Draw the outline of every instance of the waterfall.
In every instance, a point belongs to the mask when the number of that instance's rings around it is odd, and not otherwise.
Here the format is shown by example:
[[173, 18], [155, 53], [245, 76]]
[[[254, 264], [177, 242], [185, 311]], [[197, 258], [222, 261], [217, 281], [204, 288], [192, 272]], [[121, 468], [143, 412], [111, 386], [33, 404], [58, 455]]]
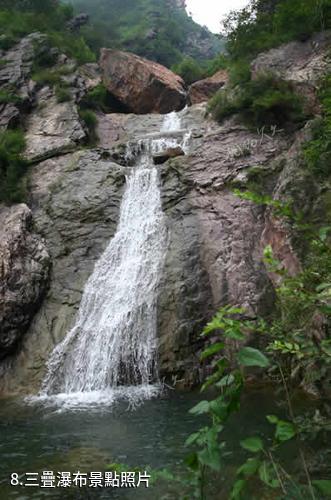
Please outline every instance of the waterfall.
[[[47, 397], [56, 395], [64, 400], [89, 401], [95, 402], [103, 400], [105, 393], [110, 391], [113, 398], [115, 390], [128, 397], [134, 393], [146, 398], [156, 391], [153, 382], [157, 381], [157, 321], [156, 312], [157, 288], [167, 246], [167, 230], [161, 204], [161, 196], [157, 170], [152, 161], [152, 154], [173, 145], [185, 144], [185, 136], [176, 139], [161, 136], [157, 138], [146, 138], [141, 140], [132, 148], [128, 144], [128, 156], [139, 152], [137, 162], [126, 178], [126, 188], [121, 205], [119, 222], [116, 234], [97, 263], [85, 287], [76, 322], [73, 328], [51, 354], [47, 367], [47, 373], [42, 386], [41, 396]], [[161, 131], [180, 131], [180, 120], [175, 112], [165, 116]]]
[[165, 117], [161, 128], [161, 132], [168, 132], [179, 131], [181, 126], [181, 120], [179, 115], [175, 112], [172, 112], [164, 116]]

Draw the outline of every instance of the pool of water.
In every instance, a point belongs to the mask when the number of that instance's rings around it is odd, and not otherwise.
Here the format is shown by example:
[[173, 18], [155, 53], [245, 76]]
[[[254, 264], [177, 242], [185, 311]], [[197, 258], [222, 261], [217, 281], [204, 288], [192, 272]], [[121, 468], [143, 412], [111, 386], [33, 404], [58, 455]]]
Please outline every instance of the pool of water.
[[[165, 467], [180, 470], [183, 458], [188, 452], [183, 445], [188, 435], [198, 429], [202, 422], [187, 411], [202, 397], [198, 392], [186, 393], [169, 391], [159, 397], [148, 401], [133, 409], [124, 401], [120, 401], [112, 406], [66, 409], [46, 405], [42, 403], [28, 404], [22, 399], [0, 400], [0, 499], [15, 498], [20, 500], [46, 498], [61, 498], [76, 499], [103, 498], [138, 499], [157, 498], [161, 493], [157, 486], [149, 489], [141, 488], [134, 490], [125, 489], [79, 490], [71, 488], [61, 489], [43, 489], [35, 487], [10, 486], [11, 473], [17, 473], [20, 481], [24, 481], [24, 474], [28, 472], [40, 474], [44, 471], [52, 471], [56, 474], [63, 471], [78, 472], [105, 471], [108, 464], [115, 462], [125, 463], [131, 467], [149, 465], [156, 469]], [[256, 433], [268, 435], [269, 427], [264, 416], [272, 411], [280, 414], [281, 410], [274, 407], [272, 393], [259, 390], [250, 392], [244, 398], [241, 412], [233, 420], [225, 436], [233, 456], [229, 458], [229, 470], [245, 458], [236, 446], [239, 439]], [[162, 485], [162, 494], [167, 490], [167, 485]], [[177, 498], [171, 495], [166, 498]]]

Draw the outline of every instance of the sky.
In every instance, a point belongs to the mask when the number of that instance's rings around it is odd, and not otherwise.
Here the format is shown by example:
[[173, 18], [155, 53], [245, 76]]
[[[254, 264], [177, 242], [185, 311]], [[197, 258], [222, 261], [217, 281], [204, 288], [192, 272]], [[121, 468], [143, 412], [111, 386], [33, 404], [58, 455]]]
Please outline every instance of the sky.
[[197, 23], [208, 26], [211, 31], [216, 33], [220, 33], [220, 21], [229, 11], [239, 9], [247, 5], [250, 2], [247, 0], [186, 0], [188, 12], [191, 13], [193, 18]]

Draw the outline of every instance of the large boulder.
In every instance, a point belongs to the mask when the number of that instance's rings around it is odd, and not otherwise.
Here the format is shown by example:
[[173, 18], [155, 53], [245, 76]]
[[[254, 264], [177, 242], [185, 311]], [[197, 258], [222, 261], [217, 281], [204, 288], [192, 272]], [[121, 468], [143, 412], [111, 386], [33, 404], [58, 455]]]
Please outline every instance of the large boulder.
[[192, 104], [196, 104], [201, 103], [207, 101], [220, 89], [227, 83], [228, 79], [228, 73], [224, 70], [220, 70], [211, 77], [200, 80], [192, 84], [189, 89], [189, 99]]
[[138, 114], [153, 113], [159, 113], [164, 114], [174, 110], [178, 111], [184, 107], [186, 103], [186, 94], [185, 85], [182, 79], [168, 69], [161, 65], [127, 52], [107, 49], [101, 49], [100, 66], [102, 70], [104, 83], [109, 91], [127, 110]]
[[0, 210], [0, 344], [0, 360], [13, 352], [30, 323], [40, 304], [47, 286], [50, 266], [50, 259], [43, 240], [37, 235], [32, 232], [32, 213], [24, 203], [9, 208], [5, 207]]

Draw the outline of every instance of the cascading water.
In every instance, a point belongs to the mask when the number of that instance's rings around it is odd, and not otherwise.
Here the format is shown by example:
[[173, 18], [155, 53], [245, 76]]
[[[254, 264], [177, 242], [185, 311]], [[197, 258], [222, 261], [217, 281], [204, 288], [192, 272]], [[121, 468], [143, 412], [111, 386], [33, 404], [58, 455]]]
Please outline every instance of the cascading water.
[[[156, 309], [157, 287], [167, 245], [167, 231], [161, 205], [161, 195], [158, 182], [158, 170], [153, 166], [152, 154], [173, 146], [187, 143], [187, 134], [180, 139], [172, 137], [145, 138], [132, 148], [128, 145], [128, 156], [139, 153], [139, 158], [127, 179], [127, 184], [121, 206], [119, 223], [116, 234], [97, 263], [84, 291], [75, 326], [54, 350], [48, 363], [48, 369], [40, 394], [47, 397], [55, 395], [61, 399], [91, 402], [101, 402], [107, 392], [114, 397], [114, 391], [130, 399], [132, 395], [145, 398], [154, 394], [157, 388], [151, 384], [157, 380], [156, 353]], [[176, 132], [180, 130], [180, 120], [176, 112], [165, 116], [161, 131]]]

